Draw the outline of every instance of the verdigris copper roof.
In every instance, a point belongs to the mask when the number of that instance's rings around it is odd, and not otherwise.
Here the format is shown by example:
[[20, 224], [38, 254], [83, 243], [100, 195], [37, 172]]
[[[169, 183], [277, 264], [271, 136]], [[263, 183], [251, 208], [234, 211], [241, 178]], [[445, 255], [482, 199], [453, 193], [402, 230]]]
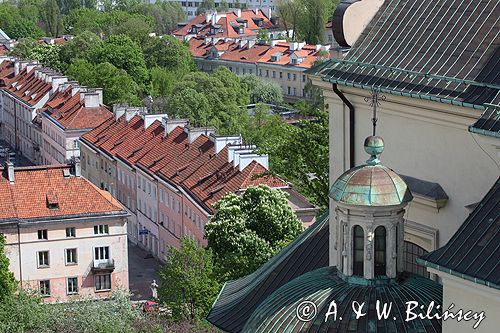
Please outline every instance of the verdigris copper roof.
[[474, 124], [469, 127], [469, 131], [474, 133], [500, 138], [500, 105], [488, 105], [485, 110], [481, 116]]
[[277, 289], [293, 279], [305, 273], [328, 265], [328, 244], [329, 236], [328, 227], [329, 221], [328, 214], [324, 214], [321, 218], [307, 229], [295, 240], [274, 257], [255, 272], [238, 280], [226, 282], [206, 319], [210, 323], [226, 332], [239, 333], [258, 305]]
[[364, 149], [371, 156], [366, 165], [355, 167], [347, 171], [336, 180], [330, 189], [329, 196], [336, 201], [345, 204], [360, 206], [387, 206], [398, 205], [412, 200], [412, 196], [406, 184], [400, 176], [391, 169], [380, 164], [377, 155], [383, 152], [384, 146], [382, 138], [377, 136], [370, 136], [365, 140]]
[[418, 263], [447, 273], [456, 276], [500, 290], [500, 178], [498, 178], [494, 185], [482, 200], [468, 217], [446, 245], [418, 259]]
[[[384, 333], [408, 332], [407, 333], [441, 332], [441, 320], [417, 319], [406, 322], [406, 302], [415, 301], [426, 310], [421, 310], [423, 314], [434, 300], [435, 304], [430, 313], [435, 314], [441, 312], [435, 307], [442, 304], [442, 286], [432, 280], [419, 276], [406, 273], [388, 285], [372, 285], [366, 286], [349, 283], [340, 278], [335, 267], [324, 267], [305, 274], [284, 285], [267, 298], [254, 312], [245, 325], [242, 332], [247, 333], [288, 333], [295, 332], [306, 333], [331, 332], [340, 333], [347, 332], [352, 333], [356, 332], [363, 333], [371, 332]], [[375, 304], [377, 300], [388, 305], [392, 303], [390, 314], [387, 320], [378, 320]], [[364, 303], [363, 312], [367, 314], [357, 319], [352, 308], [353, 302]], [[326, 315], [333, 300], [337, 306], [337, 317], [335, 321], [332, 314], [325, 322]], [[313, 306], [309, 303], [303, 302], [313, 302], [316, 308], [316, 315], [312, 316]], [[303, 309], [306, 305], [310, 305], [310, 309]]]
[[368, 89], [376, 85], [383, 92], [482, 109], [484, 103], [498, 104], [500, 97], [498, 93], [500, 89], [500, 34], [500, 2], [487, 0], [386, 0], [352, 47], [344, 60], [333, 59], [308, 72], [319, 74], [323, 80], [338, 84]]

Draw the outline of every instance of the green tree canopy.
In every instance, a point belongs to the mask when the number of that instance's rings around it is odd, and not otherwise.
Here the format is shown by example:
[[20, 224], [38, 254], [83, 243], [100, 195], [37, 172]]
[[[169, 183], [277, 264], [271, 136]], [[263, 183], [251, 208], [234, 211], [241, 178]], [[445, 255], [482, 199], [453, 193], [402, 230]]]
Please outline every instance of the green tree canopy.
[[9, 264], [10, 262], [8, 258], [5, 253], [5, 237], [0, 233], [0, 303], [4, 302], [13, 295], [17, 288], [17, 284], [14, 278], [13, 273], [9, 269]]
[[215, 9], [215, 1], [213, 0], [203, 0], [199, 6], [196, 12], [197, 15], [204, 13], [205, 11]]
[[302, 224], [298, 219], [288, 203], [286, 194], [280, 190], [275, 190], [263, 185], [249, 187], [241, 196], [231, 193], [225, 196], [215, 204], [216, 213], [206, 227], [206, 237], [208, 241], [208, 247], [213, 250], [215, 263], [218, 276], [225, 281], [239, 278], [253, 272], [278, 252], [287, 244], [298, 236], [303, 230]]
[[141, 6], [139, 11], [142, 15], [147, 16], [152, 18], [155, 26], [155, 32], [161, 35], [165, 34], [169, 34], [177, 28], [177, 24], [184, 21], [186, 17], [183, 9], [179, 2], [167, 1], [162, 1], [151, 5], [149, 4], [144, 4]]
[[254, 75], [244, 75], [241, 80], [242, 83], [246, 85], [250, 95], [250, 99], [251, 103], [264, 103], [278, 105], [283, 102], [283, 93], [281, 87], [276, 82], [268, 80], [263, 80]]
[[188, 118], [194, 124], [200, 126], [209, 125], [214, 127], [222, 134], [229, 133], [233, 134], [241, 132], [248, 118], [246, 107], [249, 101], [249, 96], [248, 91], [245, 85], [241, 84], [240, 78], [224, 67], [219, 67], [210, 75], [203, 72], [195, 72], [185, 75], [174, 87], [168, 106], [169, 111], [175, 116]]
[[46, 0], [42, 6], [41, 15], [46, 34], [50, 36], [57, 37], [61, 35], [63, 31], [63, 17], [60, 10], [57, 0]]
[[108, 62], [118, 68], [126, 71], [134, 80], [138, 85], [143, 87], [148, 80], [148, 73], [144, 59], [144, 56], [141, 49], [138, 44], [125, 35], [112, 35], [106, 40], [105, 40], [97, 56], [96, 63], [101, 63]]
[[216, 296], [219, 289], [219, 283], [213, 278], [213, 263], [211, 251], [201, 247], [191, 240], [183, 238], [179, 249], [173, 246], [169, 247], [167, 262], [159, 271], [160, 281], [160, 285], [158, 291], [159, 300], [171, 309], [173, 318], [178, 321], [185, 319], [202, 319], [207, 315]]
[[105, 62], [95, 65], [83, 59], [76, 59], [69, 67], [67, 71], [67, 75], [77, 80], [81, 84], [93, 87], [102, 87], [104, 92], [103, 100], [105, 104], [110, 105], [117, 103], [127, 103], [131, 105], [140, 105], [140, 100], [138, 96], [139, 92], [139, 88], [130, 75], [126, 71], [122, 70], [107, 62]]
[[180, 76], [187, 73], [195, 70], [196, 66], [186, 45], [172, 36], [164, 36], [161, 38], [150, 38], [144, 48], [145, 59], [147, 66], [151, 68], [157, 66], [173, 71], [178, 72]]

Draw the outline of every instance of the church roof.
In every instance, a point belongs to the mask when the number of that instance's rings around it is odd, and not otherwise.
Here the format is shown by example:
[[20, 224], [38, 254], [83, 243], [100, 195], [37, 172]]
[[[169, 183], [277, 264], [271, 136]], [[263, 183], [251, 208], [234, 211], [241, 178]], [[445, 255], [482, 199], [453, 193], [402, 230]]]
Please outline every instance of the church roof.
[[481, 116], [474, 124], [469, 127], [469, 131], [475, 133], [500, 138], [500, 105], [488, 105], [485, 110]]
[[483, 199], [476, 207], [446, 245], [418, 259], [417, 262], [426, 266], [481, 284], [486, 285], [493, 288], [500, 289], [500, 237], [500, 179], [499, 177], [493, 186]]
[[256, 308], [271, 294], [280, 287], [297, 277], [308, 272], [328, 265], [328, 248], [329, 234], [328, 229], [329, 221], [328, 214], [324, 214], [321, 218], [307, 229], [295, 240], [255, 272], [238, 280], [226, 282], [206, 319], [212, 324], [226, 332], [239, 333]]
[[[417, 275], [409, 274], [402, 276], [400, 280], [388, 285], [357, 285], [346, 282], [338, 276], [337, 267], [324, 267], [305, 274], [295, 279], [278, 289], [263, 302], [259, 306], [247, 322], [242, 332], [247, 333], [293, 332], [310, 333], [315, 332], [355, 333], [375, 332], [379, 333], [390, 332], [441, 332], [441, 320], [418, 319], [406, 322], [406, 302], [415, 301], [420, 305], [424, 306], [423, 314], [434, 300], [435, 305], [431, 314], [441, 313], [435, 306], [442, 303], [442, 286], [431, 280]], [[377, 300], [388, 305], [392, 302], [391, 312], [387, 320], [377, 318], [376, 305]], [[357, 319], [351, 305], [356, 301], [360, 304], [364, 303], [363, 312], [367, 314]], [[337, 305], [337, 319], [331, 314], [325, 322], [326, 315], [333, 300]], [[307, 310], [315, 308], [309, 303], [311, 307], [305, 310], [301, 308], [307, 305], [303, 302], [313, 302], [316, 308], [315, 317]]]
[[362, 165], [349, 170], [342, 175], [335, 181], [330, 190], [329, 196], [336, 201], [350, 205], [367, 206], [387, 206], [398, 205], [402, 203], [411, 201], [412, 197], [405, 182], [392, 170], [382, 165]]
[[500, 100], [500, 62], [500, 20], [500, 2], [485, 0], [445, 0], [441, 1], [429, 0], [386, 0], [347, 54], [344, 60], [332, 59], [308, 72], [320, 75], [324, 81], [366, 89], [376, 86], [383, 92], [415, 98], [419, 98], [482, 109], [484, 103], [498, 104]]

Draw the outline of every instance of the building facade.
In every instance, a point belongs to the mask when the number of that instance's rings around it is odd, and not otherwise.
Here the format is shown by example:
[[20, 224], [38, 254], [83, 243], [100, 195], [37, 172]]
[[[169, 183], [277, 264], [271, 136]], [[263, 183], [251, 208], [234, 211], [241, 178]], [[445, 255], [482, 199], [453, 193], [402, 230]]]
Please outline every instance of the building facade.
[[16, 168], [9, 162], [4, 168], [0, 169], [0, 231], [6, 238], [5, 252], [10, 261], [10, 269], [23, 288], [29, 288], [39, 291], [46, 302], [57, 302], [88, 297], [103, 298], [108, 297], [113, 290], [128, 290], [127, 228], [126, 224], [128, 213], [110, 194], [97, 188], [81, 176], [79, 162], [74, 166], [65, 165]]
[[129, 239], [149, 251], [156, 257], [163, 260], [167, 254], [167, 246], [178, 246], [180, 237], [187, 237], [203, 245], [207, 245], [204, 236], [205, 227], [214, 212], [213, 204], [228, 192], [238, 193], [253, 185], [266, 184], [271, 187], [284, 189], [289, 193], [291, 205], [307, 226], [313, 221], [318, 209], [292, 189], [290, 185], [278, 178], [269, 176], [253, 178], [264, 173], [268, 166], [267, 156], [254, 153], [255, 146], [244, 145], [240, 136], [216, 136], [211, 128], [196, 128], [189, 126], [185, 120], [170, 120], [167, 115], [147, 114], [136, 109], [123, 106], [114, 108], [115, 116], [81, 137], [82, 174], [100, 188], [108, 188], [127, 209], [130, 214], [128, 226]]
[[[412, 22], [425, 15], [421, 0], [407, 2], [395, 0], [385, 2], [342, 60], [334, 59], [311, 70], [313, 84], [321, 88], [330, 114], [330, 179], [335, 179], [344, 172], [364, 159], [364, 153], [359, 147], [375, 122], [377, 130], [392, 146], [383, 153], [383, 158], [408, 184], [414, 196], [406, 215], [405, 235], [406, 245], [416, 257], [437, 249], [447, 242], [470, 212], [470, 206], [480, 201], [498, 175], [499, 154], [494, 145], [481, 141], [476, 134], [472, 134], [467, 130], [481, 115], [487, 104], [498, 105], [499, 83], [484, 73], [498, 70], [494, 55], [498, 37], [492, 31], [498, 31], [498, 22], [487, 14], [498, 9], [498, 4], [492, 4], [480, 20], [468, 15], [462, 15], [460, 26], [480, 22], [490, 33], [481, 34], [478, 27], [471, 28], [465, 37], [452, 46], [445, 36], [459, 36], [453, 30], [456, 24], [446, 6], [441, 8], [444, 13], [433, 15], [422, 27]], [[427, 34], [426, 26], [435, 27], [438, 21], [444, 25], [442, 29], [432, 31], [432, 36]], [[474, 1], [465, 1], [453, 13], [461, 13], [460, 9]], [[413, 259], [408, 264], [420, 271]], [[398, 32], [388, 25], [398, 23]], [[336, 205], [332, 200], [330, 210], [334, 210]], [[431, 1], [425, 1], [426, 6], [435, 4]], [[412, 16], [404, 16], [410, 9]], [[376, 117], [372, 114], [376, 104]], [[474, 57], [474, 63], [466, 53]], [[347, 42], [341, 38], [339, 44]], [[397, 33], [398, 39], [391, 39]], [[426, 47], [432, 44], [432, 50]]]

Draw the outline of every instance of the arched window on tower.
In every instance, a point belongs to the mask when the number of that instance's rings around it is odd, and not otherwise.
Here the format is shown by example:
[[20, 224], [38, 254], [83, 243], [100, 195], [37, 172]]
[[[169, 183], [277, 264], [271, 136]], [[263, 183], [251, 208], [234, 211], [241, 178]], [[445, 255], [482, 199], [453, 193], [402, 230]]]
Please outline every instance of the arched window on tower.
[[374, 249], [375, 256], [374, 266], [375, 264], [374, 271], [374, 275], [379, 276], [386, 275], [386, 230], [384, 226], [380, 226], [375, 229], [375, 240]]
[[362, 276], [364, 275], [364, 232], [361, 226], [356, 225], [353, 229], [353, 275]]

